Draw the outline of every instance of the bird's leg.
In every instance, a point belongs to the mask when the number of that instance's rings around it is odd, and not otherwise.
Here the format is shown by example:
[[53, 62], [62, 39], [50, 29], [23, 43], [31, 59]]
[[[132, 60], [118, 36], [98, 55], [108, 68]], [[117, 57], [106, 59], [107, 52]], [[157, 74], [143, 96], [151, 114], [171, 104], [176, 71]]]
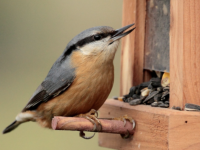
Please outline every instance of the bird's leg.
[[[80, 114], [75, 117], [79, 117], [86, 118], [88, 120], [94, 125], [93, 132], [98, 132], [102, 130], [102, 126], [100, 121], [99, 121], [97, 117], [98, 117], [98, 112], [96, 110], [92, 109], [91, 108], [90, 112], [89, 112], [85, 114]], [[92, 139], [90, 138], [94, 137], [95, 133], [93, 136], [89, 137], [85, 137], [85, 133], [82, 131], [80, 131], [80, 136], [85, 139]]]
[[[125, 122], [124, 123], [124, 127], [126, 124], [126, 120], [128, 120], [131, 124], [132, 122], [133, 128], [132, 129], [136, 128], [135, 127], [135, 122], [132, 118], [127, 115], [124, 115], [124, 116], [116, 118], [105, 118], [106, 119], [113, 120], [117, 120]], [[130, 134], [127, 129], [127, 134], [123, 134], [123, 136], [121, 133], [121, 137], [125, 139], [130, 137]], [[105, 119], [103, 118], [101, 118], [103, 119]]]

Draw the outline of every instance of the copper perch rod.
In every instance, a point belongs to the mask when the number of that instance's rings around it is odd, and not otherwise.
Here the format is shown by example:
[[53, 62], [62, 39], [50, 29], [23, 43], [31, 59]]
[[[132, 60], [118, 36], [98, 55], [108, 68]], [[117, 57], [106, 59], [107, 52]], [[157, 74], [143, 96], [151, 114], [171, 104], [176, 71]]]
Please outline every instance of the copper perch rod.
[[[52, 119], [52, 129], [57, 130], [65, 130], [82, 131], [86, 131], [93, 132], [93, 127], [94, 125], [88, 120], [84, 118], [72, 117], [63, 117], [57, 116]], [[127, 121], [125, 126], [124, 127], [124, 122], [116, 120], [112, 120], [100, 119], [98, 120], [100, 121], [102, 126], [102, 130], [100, 132], [108, 133], [121, 134], [127, 134], [127, 130], [129, 133], [129, 134], [133, 134], [134, 133], [133, 126], [129, 121]]]

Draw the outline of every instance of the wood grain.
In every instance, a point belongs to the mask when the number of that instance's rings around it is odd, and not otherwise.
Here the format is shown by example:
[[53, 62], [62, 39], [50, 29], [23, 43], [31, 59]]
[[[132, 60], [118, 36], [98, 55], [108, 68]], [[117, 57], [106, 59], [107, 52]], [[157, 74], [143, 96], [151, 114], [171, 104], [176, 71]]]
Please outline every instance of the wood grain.
[[184, 107], [185, 103], [191, 103], [200, 105], [200, 75], [199, 77], [200, 71], [200, 32], [199, 27], [200, 29], [200, 16], [199, 18], [200, 10], [200, 0], [177, 0], [175, 1], [171, 1], [171, 14], [170, 41], [170, 74], [171, 78], [170, 82], [170, 107], [174, 106], [178, 106], [182, 108]]
[[[133, 31], [133, 32], [122, 39], [121, 58], [121, 79], [120, 94], [123, 95], [127, 93], [132, 85], [133, 85], [133, 75], [134, 57], [134, 48], [135, 46], [133, 41], [135, 41], [135, 31]], [[136, 23], [136, 0], [124, 0], [123, 3], [123, 17], [122, 26], [124, 26], [132, 23]], [[136, 27], [137, 29], [137, 26]]]
[[130, 24], [134, 22], [136, 27], [136, 29], [134, 32], [122, 39], [122, 43], [121, 62], [121, 85], [120, 94], [123, 95], [128, 93], [130, 88], [134, 85], [139, 85], [143, 80], [144, 51], [145, 27], [146, 4], [146, 0], [124, 0], [123, 5], [123, 26]]
[[126, 114], [132, 117], [136, 122], [136, 126], [134, 134], [132, 138], [124, 140], [118, 135], [111, 134], [107, 134], [99, 133], [99, 145], [105, 147], [116, 149], [125, 150], [137, 149], [146, 150], [167, 150], [188, 149], [192, 147], [191, 149], [199, 149], [200, 137], [200, 112], [194, 112], [178, 111], [170, 109], [162, 108], [157, 108], [145, 105], [131, 106], [129, 104], [114, 100], [107, 100], [104, 105], [100, 109], [100, 117], [117, 117], [122, 116]]
[[183, 3], [178, 0], [176, 1], [171, 1], [170, 8], [170, 107], [175, 106], [173, 105], [183, 108], [183, 62]]
[[169, 125], [169, 138], [168, 136], [169, 142], [169, 149], [172, 150], [195, 150], [199, 149], [200, 145], [200, 118], [198, 114], [198, 116], [178, 115], [177, 116], [173, 115], [174, 116], [170, 116]]

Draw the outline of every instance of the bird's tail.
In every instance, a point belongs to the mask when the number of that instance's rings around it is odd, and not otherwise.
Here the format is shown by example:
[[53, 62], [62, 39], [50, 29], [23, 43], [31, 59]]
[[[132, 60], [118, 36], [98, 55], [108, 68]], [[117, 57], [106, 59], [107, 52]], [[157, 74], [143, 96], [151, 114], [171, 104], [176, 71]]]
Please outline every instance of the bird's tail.
[[21, 123], [21, 122], [15, 120], [14, 122], [9, 125], [9, 126], [4, 129], [2, 133], [5, 134], [13, 130], [18, 127]]

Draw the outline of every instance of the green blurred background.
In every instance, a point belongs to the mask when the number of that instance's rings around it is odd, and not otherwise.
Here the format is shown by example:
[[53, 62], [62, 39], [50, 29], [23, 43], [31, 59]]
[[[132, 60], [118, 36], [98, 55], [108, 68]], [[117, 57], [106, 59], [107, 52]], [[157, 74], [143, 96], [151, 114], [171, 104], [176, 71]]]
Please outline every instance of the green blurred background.
[[[97, 1], [91, 0], [38, 0], [31, 1], [23, 0], [1, 0], [0, 3], [0, 96], [0, 130], [2, 130], [13, 121], [16, 115], [21, 111], [37, 87], [43, 80], [47, 74], [51, 66], [63, 51], [69, 41], [80, 32], [91, 27], [104, 25], [113, 27], [116, 29], [121, 27], [122, 17], [122, 0], [101, 0]], [[60, 150], [73, 149], [94, 150], [107, 149], [98, 146], [98, 134], [91, 140], [80, 139], [78, 132], [62, 131], [55, 131], [41, 128], [37, 123], [30, 122], [21, 125], [14, 131], [5, 135], [0, 134], [0, 150], [53, 150], [57, 149]], [[115, 67], [115, 80], [114, 85], [109, 97], [119, 94], [120, 51], [118, 50], [114, 61]], [[87, 133], [87, 135], [91, 135], [91, 133]]]

